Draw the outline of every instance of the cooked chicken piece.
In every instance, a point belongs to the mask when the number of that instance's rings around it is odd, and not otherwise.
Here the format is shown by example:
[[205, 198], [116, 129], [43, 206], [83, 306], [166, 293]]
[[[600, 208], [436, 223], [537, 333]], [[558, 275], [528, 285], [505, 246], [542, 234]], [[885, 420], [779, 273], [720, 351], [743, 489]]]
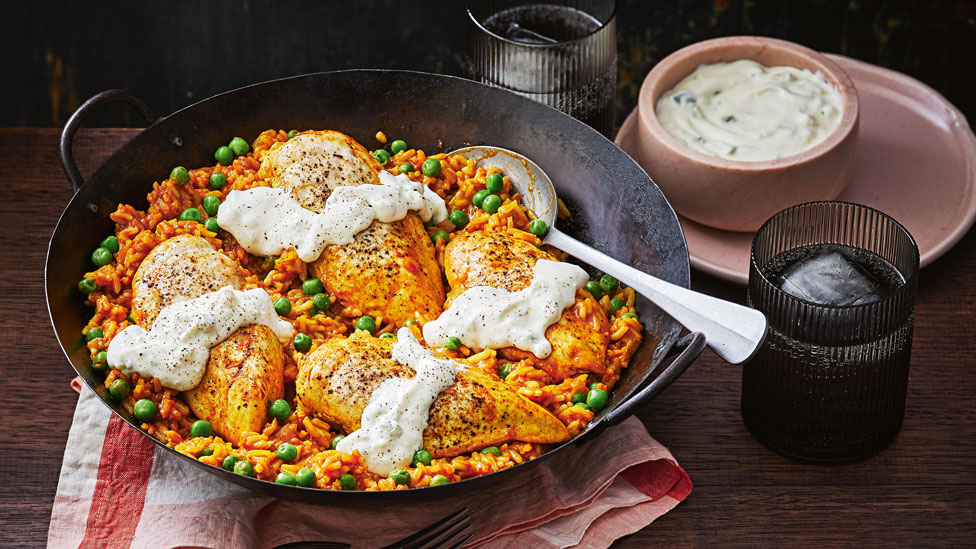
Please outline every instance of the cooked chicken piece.
[[[330, 246], [311, 267], [313, 274], [322, 280], [328, 292], [347, 307], [360, 310], [364, 315], [379, 316], [400, 325], [411, 318], [425, 323], [439, 316], [444, 298], [443, 284], [430, 239], [418, 217], [411, 212], [403, 220], [389, 224], [376, 222], [356, 236], [352, 245]], [[323, 210], [327, 199], [337, 186], [379, 184], [378, 174], [382, 167], [360, 144], [344, 134], [332, 130], [301, 133], [288, 141], [274, 145], [262, 161], [261, 174], [271, 178], [272, 186], [289, 190], [304, 207], [317, 212]]]
[[439, 267], [435, 259], [433, 245], [418, 216], [409, 213], [403, 220], [388, 224], [376, 221], [368, 228], [356, 236], [353, 244], [328, 247], [319, 259], [310, 265], [313, 275], [321, 279], [328, 293], [336, 297], [344, 306], [359, 310], [365, 315], [382, 317], [400, 327], [406, 321], [412, 319], [425, 323], [437, 318], [441, 314], [445, 295]]
[[195, 388], [182, 394], [196, 416], [211, 423], [215, 433], [226, 441], [237, 444], [244, 432], [259, 432], [268, 420], [269, 402], [283, 398], [283, 384], [284, 352], [280, 343], [270, 328], [262, 325], [255, 325], [238, 330], [226, 340], [212, 348], [203, 381]]
[[[560, 442], [570, 437], [566, 427], [547, 410], [515, 392], [507, 385], [475, 369], [458, 371], [456, 382], [437, 397], [429, 411], [428, 425], [423, 434], [423, 447], [436, 457], [448, 457], [513, 440], [540, 443]], [[394, 340], [377, 338], [359, 332], [348, 338], [332, 338], [307, 356], [300, 366], [296, 387], [299, 402], [305, 409], [350, 432], [359, 428], [362, 414], [374, 390], [386, 379], [394, 377], [413, 377], [412, 369], [391, 359]]]
[[[556, 260], [553, 256], [530, 243], [518, 239], [507, 233], [492, 231], [457, 233], [446, 248], [444, 262], [447, 279], [451, 289], [445, 307], [467, 289], [476, 286], [489, 286], [515, 292], [526, 287], [532, 282], [534, 264], [540, 259]], [[606, 354], [609, 341], [609, 319], [592, 297], [584, 292], [577, 292], [577, 302], [588, 300], [595, 320], [579, 318], [576, 304], [566, 309], [558, 322], [547, 329], [546, 338], [552, 344], [553, 352], [546, 358], [535, 358], [536, 365], [548, 373], [555, 383], [579, 372], [592, 372], [601, 374], [606, 372]], [[520, 360], [534, 356], [529, 352], [511, 347], [499, 350], [502, 356], [511, 360]]]
[[132, 284], [132, 314], [137, 324], [149, 330], [160, 311], [170, 304], [195, 298], [229, 285], [240, 290], [245, 278], [240, 267], [232, 260], [219, 252], [205, 239], [194, 235], [181, 235], [167, 240], [155, 247], [145, 258], [135, 273]]
[[314, 211], [320, 211], [324, 208], [327, 198], [336, 187], [379, 183], [378, 174], [381, 169], [379, 164], [364, 147], [350, 137], [337, 131], [313, 131], [299, 134], [285, 142], [276, 143], [263, 157], [258, 177], [269, 178], [272, 187], [281, 188], [291, 192], [301, 205]]

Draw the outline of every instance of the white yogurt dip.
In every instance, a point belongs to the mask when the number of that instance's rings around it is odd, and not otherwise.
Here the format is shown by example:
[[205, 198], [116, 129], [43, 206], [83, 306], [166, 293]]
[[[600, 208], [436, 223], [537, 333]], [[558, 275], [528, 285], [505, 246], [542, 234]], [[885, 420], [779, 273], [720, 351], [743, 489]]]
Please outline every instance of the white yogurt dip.
[[694, 150], [720, 158], [743, 161], [767, 161], [799, 153], [811, 148], [831, 134], [838, 126], [843, 115], [843, 103], [840, 93], [822, 74], [786, 66], [766, 67], [752, 60], [739, 60], [734, 62], [702, 65], [658, 99], [655, 110], [658, 120], [668, 133]]
[[327, 246], [353, 243], [355, 235], [369, 227], [374, 220], [389, 223], [403, 219], [409, 211], [416, 211], [422, 220], [437, 223], [447, 218], [446, 205], [441, 197], [421, 184], [410, 180], [406, 175], [395, 175], [383, 170], [379, 175], [380, 185], [338, 186], [328, 198], [324, 209], [320, 214], [303, 208], [290, 193], [282, 189], [259, 187], [244, 191], [232, 191], [220, 206], [217, 217], [220, 227], [233, 235], [244, 249], [252, 254], [268, 256], [277, 255], [289, 248], [295, 248], [300, 258], [307, 263], [318, 258]]
[[128, 326], [111, 340], [107, 353], [107, 363], [128, 375], [134, 373], [147, 378], [157, 377], [163, 386], [180, 391], [187, 391], [197, 386], [203, 379], [211, 348], [225, 340], [240, 328], [258, 324], [268, 326], [283, 344], [288, 342], [294, 334], [293, 325], [281, 319], [275, 311], [269, 294], [264, 289], [238, 290], [226, 285], [223, 289], [195, 298], [171, 304], [161, 311], [149, 331], [137, 325]]
[[429, 409], [440, 393], [454, 383], [458, 366], [454, 361], [438, 358], [428, 349], [422, 346], [408, 328], [400, 328], [393, 349], [392, 357], [396, 362], [409, 367], [416, 373], [412, 378], [388, 378], [372, 393], [361, 418], [361, 428], [349, 434], [337, 444], [336, 449], [347, 454], [358, 449], [370, 471], [386, 476], [395, 470], [405, 468], [410, 465], [414, 452], [422, 447], [423, 432], [427, 425]]
[[475, 350], [513, 346], [543, 359], [551, 354], [552, 346], [545, 336], [547, 328], [558, 321], [564, 310], [575, 302], [576, 290], [584, 286], [590, 277], [581, 267], [568, 263], [541, 259], [534, 265], [533, 278], [530, 285], [516, 292], [485, 286], [477, 286], [467, 289], [452, 302], [451, 306], [435, 320], [424, 325], [423, 334], [428, 345], [443, 346], [449, 337], [458, 337], [463, 344]]

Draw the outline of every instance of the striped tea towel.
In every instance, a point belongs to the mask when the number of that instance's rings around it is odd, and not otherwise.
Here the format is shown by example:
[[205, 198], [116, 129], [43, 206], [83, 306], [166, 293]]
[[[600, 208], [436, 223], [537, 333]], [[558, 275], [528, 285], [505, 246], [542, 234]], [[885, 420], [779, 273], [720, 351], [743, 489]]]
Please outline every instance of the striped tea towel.
[[81, 392], [69, 435], [52, 513], [48, 540], [50, 547], [212, 547], [217, 548], [272, 547], [300, 541], [339, 541], [358, 547], [378, 547], [389, 544], [423, 528], [455, 510], [467, 506], [472, 516], [469, 547], [520, 548], [608, 547], [615, 539], [642, 529], [682, 501], [691, 491], [691, 481], [666, 448], [652, 438], [639, 420], [633, 417], [579, 448], [567, 449], [532, 470], [533, 474], [493, 484], [475, 493], [430, 500], [426, 505], [411, 505], [407, 508], [314, 505], [274, 499], [227, 482], [170, 454], [110, 412], [86, 386]]

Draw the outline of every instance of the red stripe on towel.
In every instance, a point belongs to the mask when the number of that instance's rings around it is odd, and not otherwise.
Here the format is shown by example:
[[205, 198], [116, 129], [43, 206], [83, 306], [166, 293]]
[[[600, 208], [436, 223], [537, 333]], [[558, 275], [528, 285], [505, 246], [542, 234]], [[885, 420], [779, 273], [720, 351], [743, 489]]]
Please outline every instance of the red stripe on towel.
[[155, 445], [119, 417], [113, 414], [108, 424], [103, 442], [96, 482], [82, 547], [128, 547], [133, 537], [144, 507], [146, 492], [151, 471]]

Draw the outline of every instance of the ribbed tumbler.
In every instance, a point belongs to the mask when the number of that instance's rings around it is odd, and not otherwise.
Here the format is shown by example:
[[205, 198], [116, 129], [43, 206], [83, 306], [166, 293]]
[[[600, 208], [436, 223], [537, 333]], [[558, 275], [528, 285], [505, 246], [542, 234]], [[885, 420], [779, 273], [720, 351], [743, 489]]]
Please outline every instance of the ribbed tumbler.
[[776, 214], [757, 231], [752, 245], [748, 295], [749, 304], [767, 315], [770, 329], [763, 349], [743, 369], [741, 408], [744, 422], [756, 439], [775, 451], [799, 459], [831, 463], [862, 460], [880, 451], [893, 440], [901, 428], [905, 407], [920, 256], [914, 240], [904, 227], [883, 213], [862, 205], [835, 201], [800, 204]]
[[560, 110], [595, 128], [609, 138], [613, 133], [616, 80], [616, 55], [615, 4], [614, 0], [562, 0], [528, 1], [470, 0], [467, 4], [469, 17], [466, 50], [467, 74], [474, 80], [510, 90]]

